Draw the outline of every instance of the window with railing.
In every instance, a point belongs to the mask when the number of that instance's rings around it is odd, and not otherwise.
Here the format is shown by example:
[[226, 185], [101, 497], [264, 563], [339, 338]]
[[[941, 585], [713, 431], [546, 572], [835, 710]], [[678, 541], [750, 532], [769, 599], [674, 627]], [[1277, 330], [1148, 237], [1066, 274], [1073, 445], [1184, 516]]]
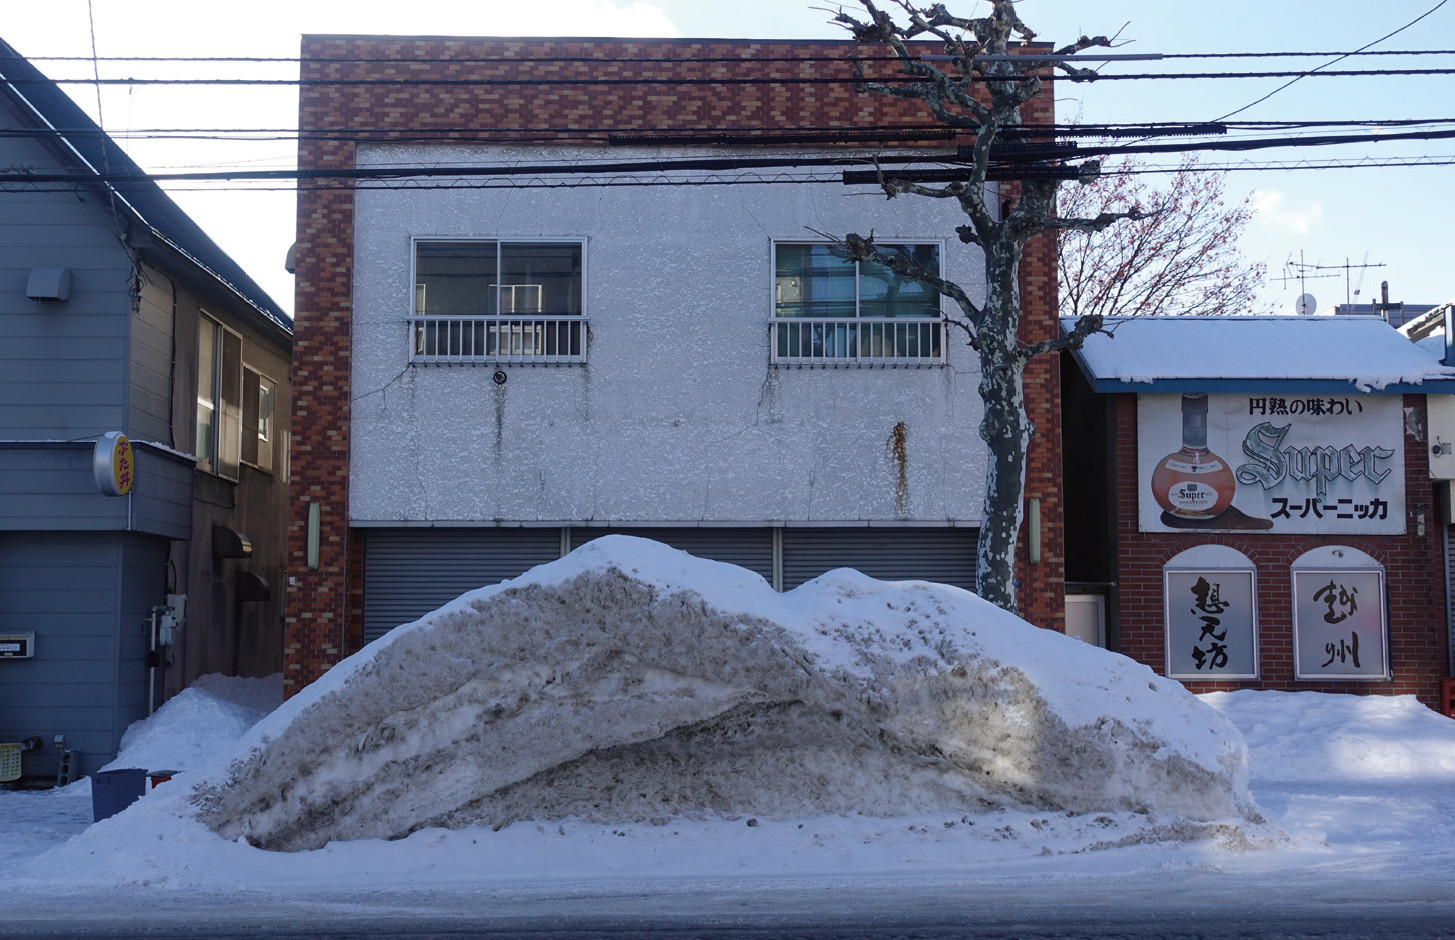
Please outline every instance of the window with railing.
[[544, 364], [585, 362], [587, 327], [582, 307], [582, 246], [580, 242], [524, 242], [485, 240], [420, 240], [415, 243], [415, 307], [409, 322], [412, 363]]
[[[937, 291], [922, 282], [897, 274], [882, 264], [851, 261], [837, 256], [829, 244], [783, 242], [774, 245], [775, 281], [775, 306], [770, 322], [770, 360], [776, 364], [825, 365], [931, 365], [945, 362], [945, 331]], [[940, 270], [939, 244], [882, 244], [880, 248], [907, 253], [920, 267], [937, 276]]]

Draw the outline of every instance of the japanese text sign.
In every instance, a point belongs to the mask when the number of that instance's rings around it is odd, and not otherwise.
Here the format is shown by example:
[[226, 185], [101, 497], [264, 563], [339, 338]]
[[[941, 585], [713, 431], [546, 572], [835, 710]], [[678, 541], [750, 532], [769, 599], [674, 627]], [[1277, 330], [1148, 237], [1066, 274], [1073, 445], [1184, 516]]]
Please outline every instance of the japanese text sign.
[[1253, 570], [1193, 570], [1165, 569], [1164, 574], [1164, 610], [1166, 622], [1167, 676], [1181, 679], [1207, 679], [1257, 678], [1258, 672], [1255, 577]]
[[1295, 569], [1293, 573], [1295, 658], [1296, 678], [1308, 680], [1325, 679], [1356, 679], [1381, 680], [1389, 677], [1384, 572], [1376, 569], [1335, 568], [1331, 569]]

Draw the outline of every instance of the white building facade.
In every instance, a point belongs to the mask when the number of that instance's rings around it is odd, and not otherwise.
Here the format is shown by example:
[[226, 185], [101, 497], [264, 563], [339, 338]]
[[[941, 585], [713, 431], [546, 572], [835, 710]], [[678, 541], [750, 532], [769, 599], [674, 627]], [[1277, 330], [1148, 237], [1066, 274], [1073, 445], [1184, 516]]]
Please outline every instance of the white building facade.
[[[438, 535], [405, 529], [483, 529], [440, 536], [474, 543], [476, 552], [537, 562], [605, 531], [702, 530], [653, 533], [702, 552], [748, 562], [781, 588], [803, 579], [783, 545], [813, 568], [842, 563], [864, 564], [864, 551], [884, 553], [882, 573], [974, 582], [970, 558], [985, 485], [977, 359], [962, 335], [943, 321], [940, 298], [888, 272], [835, 258], [828, 238], [873, 226], [878, 243], [901, 246], [975, 295], [984, 292], [979, 251], [953, 238], [955, 207], [911, 197], [885, 203], [872, 188], [831, 182], [721, 184], [697, 172], [660, 186], [646, 173], [605, 187], [574, 175], [524, 187], [501, 183], [433, 188], [360, 186], [355, 203], [350, 522], [379, 547], [365, 573], [395, 570], [399, 600], [421, 587], [407, 558]], [[601, 149], [382, 145], [358, 149], [361, 167], [492, 167], [599, 161]], [[724, 154], [612, 150], [614, 163]], [[370, 634], [404, 611], [391, 602], [383, 619], [366, 615]]]

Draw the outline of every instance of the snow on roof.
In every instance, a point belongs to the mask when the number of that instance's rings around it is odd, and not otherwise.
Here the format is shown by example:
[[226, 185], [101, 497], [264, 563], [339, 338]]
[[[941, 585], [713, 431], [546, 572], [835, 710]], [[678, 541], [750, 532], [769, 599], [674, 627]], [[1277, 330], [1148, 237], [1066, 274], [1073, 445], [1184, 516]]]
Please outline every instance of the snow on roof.
[[[1349, 316], [1195, 317], [1142, 316], [1107, 319], [1104, 327], [1108, 334], [1092, 334], [1075, 356], [1096, 391], [1176, 392], [1184, 391], [1415, 392], [1455, 392], [1455, 368], [1444, 366], [1429, 350], [1418, 347], [1378, 317]], [[1063, 317], [1062, 327], [1069, 331], [1076, 320]]]

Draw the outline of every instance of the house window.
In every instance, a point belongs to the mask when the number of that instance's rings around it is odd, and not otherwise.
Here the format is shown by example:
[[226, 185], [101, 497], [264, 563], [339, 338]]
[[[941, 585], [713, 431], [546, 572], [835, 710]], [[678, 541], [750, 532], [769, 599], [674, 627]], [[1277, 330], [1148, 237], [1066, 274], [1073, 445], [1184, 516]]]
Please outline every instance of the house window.
[[[944, 361], [944, 330], [938, 293], [925, 284], [896, 274], [884, 265], [842, 259], [829, 244], [777, 243], [774, 247], [774, 310], [770, 324], [772, 361], [790, 364], [930, 364]], [[941, 249], [938, 244], [881, 244], [882, 249], [903, 251], [928, 272], [939, 274]]]
[[270, 472], [274, 469], [274, 452], [275, 434], [274, 409], [276, 398], [276, 383], [266, 376], [245, 365], [242, 372], [243, 380], [241, 458], [243, 462]]
[[195, 450], [199, 468], [233, 480], [238, 479], [240, 463], [247, 463], [265, 470], [272, 470], [274, 458], [276, 382], [242, 363], [242, 337], [206, 315], [199, 322], [199, 362]]
[[582, 303], [583, 245], [579, 242], [423, 240], [415, 242], [415, 287], [413, 315], [410, 320], [411, 362], [422, 363], [584, 362], [586, 332]]

